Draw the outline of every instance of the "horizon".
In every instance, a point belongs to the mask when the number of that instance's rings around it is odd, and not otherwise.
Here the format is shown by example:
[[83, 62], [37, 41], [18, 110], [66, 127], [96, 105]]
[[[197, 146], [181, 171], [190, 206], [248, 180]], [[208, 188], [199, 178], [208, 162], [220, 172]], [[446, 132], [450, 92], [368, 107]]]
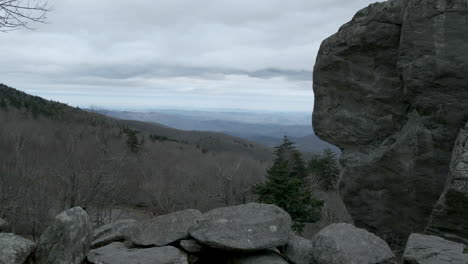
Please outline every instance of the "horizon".
[[[48, 14], [47, 23], [34, 25], [35, 30], [22, 29], [1, 34], [2, 41], [0, 75], [4, 83], [31, 94], [83, 108], [93, 105], [111, 109], [143, 109], [158, 108], [195, 109], [240, 109], [252, 111], [311, 112], [313, 108], [312, 73], [316, 53], [322, 40], [335, 33], [343, 23], [349, 21], [356, 12], [373, 1], [366, 0], [340, 1], [313, 1], [300, 0], [289, 3], [262, 0], [254, 3], [243, 1], [227, 1], [196, 3], [187, 0], [150, 2], [114, 1], [107, 0], [97, 3], [89, 1], [51, 0], [52, 11]], [[136, 10], [132, 14], [126, 10]]]

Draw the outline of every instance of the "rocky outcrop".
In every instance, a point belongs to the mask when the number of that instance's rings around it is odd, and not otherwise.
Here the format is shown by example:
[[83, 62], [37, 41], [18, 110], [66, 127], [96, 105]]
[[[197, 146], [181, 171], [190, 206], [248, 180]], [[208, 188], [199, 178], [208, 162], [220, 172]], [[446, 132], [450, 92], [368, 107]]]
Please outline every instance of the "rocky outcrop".
[[45, 231], [41, 236], [38, 242], [36, 253], [36, 264], [60, 264], [64, 263], [71, 264], [81, 264], [85, 258], [89, 250], [93, 235], [91, 223], [88, 214], [81, 207], [76, 207], [64, 211], [55, 217], [54, 221]]
[[141, 221], [125, 231], [125, 235], [128, 241], [129, 241], [136, 245], [143, 246], [163, 246], [188, 237], [189, 235], [189, 229], [199, 221], [202, 215], [201, 211], [190, 209], [186, 210], [180, 211], [166, 215], [159, 216], [152, 219]]
[[91, 248], [102, 247], [111, 243], [114, 242], [124, 241], [125, 239], [124, 232], [132, 226], [138, 222], [132, 219], [122, 219], [102, 226], [95, 230], [93, 236], [93, 240], [91, 244]]
[[371, 233], [363, 229], [359, 229], [349, 224], [332, 224], [316, 234], [312, 240], [312, 250], [316, 263], [339, 264], [396, 264], [396, 260], [394, 255], [385, 241]]
[[184, 250], [190, 253], [198, 253], [202, 252], [204, 247], [194, 239], [186, 239], [180, 241], [180, 247]]
[[404, 264], [468, 264], [468, 254], [464, 254], [464, 249], [466, 247], [462, 244], [446, 240], [436, 236], [417, 234], [412, 234], [409, 238], [403, 257]]
[[183, 252], [176, 248], [171, 246], [134, 249], [126, 247], [124, 243], [116, 242], [103, 247], [92, 250], [88, 254], [87, 258], [90, 263], [97, 264], [109, 263], [110, 264], [156, 264], [154, 263], [163, 264], [187, 264], [187, 257]]
[[448, 175], [452, 148], [458, 132], [468, 119], [468, 90], [466, 86], [468, 79], [468, 32], [464, 26], [468, 17], [468, 2], [460, 0], [392, 0], [374, 4], [358, 12], [350, 22], [342, 26], [338, 32], [324, 41], [320, 49], [314, 71], [314, 87], [315, 99], [313, 122], [316, 134], [323, 139], [340, 147], [343, 151], [341, 161], [343, 166], [340, 185], [340, 193], [356, 225], [373, 232], [390, 242], [402, 245], [411, 232], [424, 230], [434, 205], [442, 192]]
[[434, 234], [455, 241], [461, 242], [468, 245], [468, 122], [463, 130], [461, 130], [455, 144], [453, 152], [452, 159], [450, 166], [450, 176], [446, 187], [433, 211], [431, 219], [425, 233]]
[[198, 241], [213, 248], [217, 248], [226, 250], [247, 251], [256, 251], [284, 245], [287, 242], [291, 229], [292, 222], [290, 217], [285, 211], [274, 205], [270, 205], [254, 203], [248, 203], [250, 204], [215, 209], [208, 212], [203, 215], [203, 219], [193, 226], [190, 231], [190, 235]]
[[30, 256], [35, 247], [35, 243], [19, 236], [9, 233], [0, 233], [0, 264], [23, 264]]

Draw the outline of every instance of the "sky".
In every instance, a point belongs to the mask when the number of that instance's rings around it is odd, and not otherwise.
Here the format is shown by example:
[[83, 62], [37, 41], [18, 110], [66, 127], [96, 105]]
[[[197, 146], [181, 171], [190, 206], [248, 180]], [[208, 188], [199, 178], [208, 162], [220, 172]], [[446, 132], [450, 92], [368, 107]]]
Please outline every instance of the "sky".
[[333, 34], [359, 10], [376, 1], [361, 0], [123, 0], [48, 0], [53, 9], [48, 15], [47, 24], [33, 24], [34, 30], [23, 29], [0, 34], [0, 82], [23, 91], [74, 106], [113, 109], [141, 110], [156, 109], [239, 109], [261, 111], [294, 112], [311, 112], [313, 108], [312, 71], [320, 43], [327, 37]]

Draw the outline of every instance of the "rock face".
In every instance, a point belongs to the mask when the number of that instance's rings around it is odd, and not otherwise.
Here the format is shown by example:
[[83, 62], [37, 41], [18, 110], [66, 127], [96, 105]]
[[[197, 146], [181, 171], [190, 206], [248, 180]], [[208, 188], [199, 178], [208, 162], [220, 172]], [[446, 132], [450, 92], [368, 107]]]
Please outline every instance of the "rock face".
[[189, 229], [201, 219], [202, 214], [199, 210], [187, 209], [189, 210], [179, 211], [171, 214], [159, 216], [153, 219], [141, 221], [124, 231], [126, 239], [136, 245], [143, 246], [164, 246], [181, 239], [187, 238], [189, 234]]
[[363, 229], [359, 229], [349, 224], [332, 224], [316, 234], [312, 240], [312, 250], [315, 261], [320, 264], [392, 264], [396, 264], [395, 256], [385, 241]]
[[439, 237], [419, 234], [412, 234], [409, 239], [403, 256], [404, 264], [468, 264], [468, 254], [464, 254], [464, 245], [455, 242], [449, 241]]
[[133, 248], [135, 249], [127, 248], [124, 243], [115, 242], [104, 247], [96, 249], [90, 251], [87, 257], [88, 261], [95, 264], [156, 264], [154, 263], [163, 264], [187, 264], [187, 257], [183, 252], [176, 248], [171, 246], [147, 248]]
[[275, 205], [271, 205], [252, 203], [249, 204], [216, 209], [210, 211], [203, 215], [203, 219], [190, 230], [190, 235], [203, 244], [216, 248], [228, 250], [249, 251], [255, 251], [284, 245], [287, 241], [291, 228], [291, 217], [284, 211]]
[[0, 218], [0, 233], [5, 232], [11, 232], [11, 227], [9, 223], [9, 222], [2, 218]]
[[317, 135], [323, 139], [340, 147], [343, 151], [341, 161], [343, 165], [340, 187], [342, 197], [357, 226], [364, 227], [389, 241], [397, 241], [401, 246], [412, 231], [423, 231], [433, 208], [443, 189], [448, 175], [452, 147], [458, 132], [468, 119], [468, 90], [466, 86], [468, 79], [468, 31], [465, 26], [468, 18], [468, 2], [461, 0], [393, 0], [385, 2], [373, 4], [357, 13], [351, 21], [340, 28], [339, 32], [324, 41], [320, 49], [314, 71], [314, 83], [315, 103], [313, 117], [313, 125]]
[[9, 233], [0, 233], [0, 264], [23, 264], [28, 258], [31, 254], [35, 247], [35, 243], [19, 236]]
[[202, 251], [203, 249], [203, 245], [199, 244], [196, 240], [191, 239], [187, 239], [185, 240], [181, 240], [180, 243], [180, 247], [184, 249], [186, 251], [192, 253], [198, 253]]
[[132, 219], [122, 219], [124, 220], [119, 220], [106, 225], [102, 226], [94, 231], [93, 240], [91, 244], [91, 248], [102, 247], [109, 244], [113, 242], [123, 241], [125, 239], [124, 232], [129, 228], [134, 225], [137, 221]]
[[301, 237], [292, 234], [289, 239], [286, 245], [281, 248], [281, 253], [288, 259], [292, 262], [296, 264], [307, 264], [314, 263], [313, 249], [313, 245], [311, 241]]
[[93, 234], [90, 220], [88, 215], [81, 207], [75, 207], [65, 211], [56, 216], [54, 222], [46, 230], [39, 239], [36, 254], [36, 260], [37, 264], [60, 264], [64, 263], [71, 264], [81, 264], [85, 258], [87, 253], [89, 250]]
[[468, 244], [468, 122], [463, 130], [462, 129], [456, 141], [453, 152], [452, 159], [450, 166], [450, 176], [446, 187], [437, 204], [434, 209], [430, 222], [425, 233], [434, 234], [452, 240]]

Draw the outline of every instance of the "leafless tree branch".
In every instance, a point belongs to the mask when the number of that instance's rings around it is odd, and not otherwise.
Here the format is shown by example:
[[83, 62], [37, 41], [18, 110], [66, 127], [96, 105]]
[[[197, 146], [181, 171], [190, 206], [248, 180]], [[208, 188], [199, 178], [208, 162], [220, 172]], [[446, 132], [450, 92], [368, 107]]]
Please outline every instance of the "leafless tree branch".
[[21, 28], [34, 29], [29, 26], [30, 22], [37, 23], [46, 23], [46, 15], [51, 9], [47, 1], [41, 0], [0, 0], [0, 32], [6, 32]]

